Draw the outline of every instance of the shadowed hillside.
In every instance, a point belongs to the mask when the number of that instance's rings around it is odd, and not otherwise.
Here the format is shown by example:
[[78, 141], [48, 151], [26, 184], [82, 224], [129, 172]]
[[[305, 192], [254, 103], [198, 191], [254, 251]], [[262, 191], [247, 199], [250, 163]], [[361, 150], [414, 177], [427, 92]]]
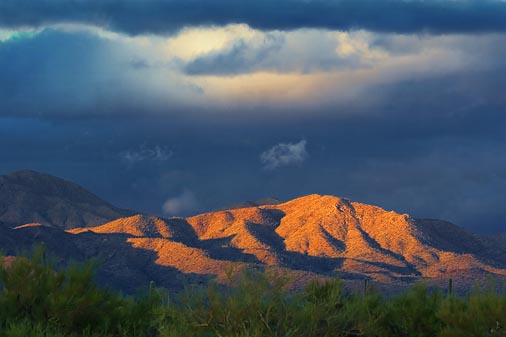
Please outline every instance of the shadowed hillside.
[[132, 212], [116, 208], [74, 183], [42, 173], [26, 170], [0, 176], [0, 221], [18, 225], [29, 223], [38, 223], [64, 229], [79, 227], [95, 226], [112, 220], [132, 214]]

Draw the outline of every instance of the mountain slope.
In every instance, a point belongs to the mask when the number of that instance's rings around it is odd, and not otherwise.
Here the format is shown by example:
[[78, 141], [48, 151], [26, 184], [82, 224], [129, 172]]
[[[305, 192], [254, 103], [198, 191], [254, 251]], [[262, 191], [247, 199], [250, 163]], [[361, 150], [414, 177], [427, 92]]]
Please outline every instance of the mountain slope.
[[336, 273], [345, 278], [353, 279], [367, 277], [383, 282], [412, 281], [422, 277], [435, 278], [445, 274], [456, 274], [468, 272], [483, 275], [493, 274], [506, 276], [506, 261], [504, 253], [497, 255], [492, 252], [498, 246], [488, 245], [483, 239], [447, 222], [437, 220], [415, 219], [406, 214], [402, 214], [332, 196], [309, 195], [280, 204], [219, 211], [195, 216], [187, 219], [164, 219], [139, 215], [116, 220], [98, 227], [69, 230], [75, 234], [91, 231], [103, 236], [121, 233], [127, 235], [125, 239], [132, 247], [155, 253], [157, 257], [155, 264], [175, 268], [183, 273], [210, 274], [219, 275], [227, 264], [241, 266], [248, 265], [267, 266], [331, 276]]
[[26, 170], [0, 176], [0, 221], [20, 225], [27, 223], [38, 223], [64, 229], [79, 227], [95, 226], [112, 220], [132, 214], [132, 212], [116, 208], [74, 183], [42, 173]]
[[227, 270], [247, 267], [279, 269], [289, 273], [299, 280], [314, 277], [331, 277], [335, 275], [350, 280], [369, 278], [386, 283], [412, 281], [422, 278], [437, 278], [450, 275], [473, 282], [490, 274], [506, 278], [506, 250], [503, 236], [488, 237], [475, 235], [445, 221], [413, 218], [407, 215], [333, 196], [323, 195], [308, 195], [283, 203], [270, 202], [256, 206], [217, 211], [188, 218], [176, 218], [166, 219], [117, 209], [77, 185], [64, 180], [31, 171], [22, 171], [0, 177], [0, 249], [7, 254], [16, 254], [44, 241], [49, 252], [62, 261], [70, 259], [81, 260], [94, 258], [101, 262], [98, 278], [104, 282], [129, 292], [154, 280], [159, 285], [174, 289], [181, 286], [181, 281], [202, 282], [213, 277], [223, 278]]
[[333, 270], [346, 273], [363, 275], [386, 281], [397, 279], [414, 279], [420, 277], [438, 277], [442, 273], [473, 269], [484, 273], [505, 274], [505, 259], [501, 256], [495, 256], [487, 250], [479, 238], [447, 222], [434, 220], [417, 220], [407, 215], [384, 210], [378, 207], [354, 202], [332, 196], [309, 195], [281, 204], [218, 212], [196, 216], [188, 219], [201, 240], [231, 237], [230, 245], [256, 256], [261, 263], [280, 265], [293, 268], [299, 268], [307, 262], [305, 269], [322, 272]]
[[184, 235], [184, 228], [180, 228], [178, 225], [179, 222], [174, 220], [170, 221], [158, 217], [138, 214], [130, 217], [117, 219], [103, 225], [90, 228], [80, 228], [68, 230], [69, 233], [78, 234], [87, 231], [91, 231], [98, 234], [105, 234], [120, 233], [127, 234], [138, 237], [163, 238], [171, 238]]
[[[132, 294], [139, 290], [147, 289], [151, 280], [158, 285], [173, 290], [182, 290], [184, 284], [206, 282], [210, 277], [201, 272], [195, 275], [190, 272], [184, 273], [177, 268], [157, 263], [158, 256], [153, 250], [145, 249], [136, 242], [131, 242], [127, 239], [125, 234], [114, 234], [101, 235], [88, 231], [75, 235], [56, 228], [40, 225], [22, 226], [12, 229], [12, 224], [0, 227], [0, 260], [3, 256], [13, 256], [30, 253], [34, 248], [43, 243], [46, 248], [48, 258], [58, 266], [73, 262], [84, 262], [90, 260], [94, 261], [97, 267], [96, 281], [101, 285], [114, 288]], [[148, 240], [143, 238], [139, 240]]]

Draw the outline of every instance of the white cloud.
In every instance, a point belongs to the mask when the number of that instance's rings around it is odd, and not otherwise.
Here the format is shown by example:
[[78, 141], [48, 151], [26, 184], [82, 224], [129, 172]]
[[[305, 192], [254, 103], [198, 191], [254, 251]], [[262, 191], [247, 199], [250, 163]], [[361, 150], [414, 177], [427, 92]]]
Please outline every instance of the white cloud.
[[281, 143], [274, 146], [261, 154], [260, 158], [265, 168], [270, 170], [285, 166], [298, 165], [304, 162], [308, 156], [306, 149], [306, 140], [302, 140], [297, 143]]
[[181, 215], [188, 212], [195, 211], [198, 206], [198, 202], [196, 198], [193, 193], [189, 190], [185, 189], [182, 194], [175, 197], [170, 198], [165, 201], [162, 207], [163, 212], [167, 215], [171, 215], [172, 216], [177, 215]]
[[165, 161], [171, 158], [173, 154], [173, 152], [164, 147], [159, 146], [149, 147], [144, 144], [137, 149], [132, 149], [121, 153], [120, 157], [129, 164], [134, 164], [138, 162], [145, 161]]

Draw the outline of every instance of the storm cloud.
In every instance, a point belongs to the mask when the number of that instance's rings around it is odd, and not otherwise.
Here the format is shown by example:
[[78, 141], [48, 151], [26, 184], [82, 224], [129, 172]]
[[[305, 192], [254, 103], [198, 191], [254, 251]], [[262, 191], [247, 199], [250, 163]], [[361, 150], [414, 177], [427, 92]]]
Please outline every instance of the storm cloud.
[[502, 206], [506, 201], [506, 94], [506, 1], [304, 1], [300, 0], [260, 1], [121, 1], [117, 0], [55, 1], [4, 0], [0, 2], [0, 55], [0, 174], [20, 169], [34, 169], [75, 181], [114, 204], [147, 213], [163, 215], [179, 215], [218, 209], [238, 202], [272, 196], [284, 200], [311, 193], [338, 195], [420, 217], [443, 218], [476, 231], [506, 232], [506, 213]]
[[185, 27], [222, 25], [242, 23], [261, 30], [290, 30], [302, 28], [317, 28], [339, 30], [364, 29], [372, 31], [405, 33], [422, 32], [443, 33], [466, 32], [490, 32], [506, 30], [506, 2], [497, 0], [460, 0], [456, 1], [426, 0], [403, 1], [399, 0], [314, 0], [310, 1], [298, 0], [280, 0], [275, 2], [268, 0], [214, 0], [210, 1], [192, 0], [152, 0], [148, 1], [96, 0], [79, 1], [55, 0], [3, 0], [0, 4], [0, 26], [13, 28], [32, 27], [64, 23], [79, 23], [93, 25], [134, 35], [141, 34], [172, 34]]

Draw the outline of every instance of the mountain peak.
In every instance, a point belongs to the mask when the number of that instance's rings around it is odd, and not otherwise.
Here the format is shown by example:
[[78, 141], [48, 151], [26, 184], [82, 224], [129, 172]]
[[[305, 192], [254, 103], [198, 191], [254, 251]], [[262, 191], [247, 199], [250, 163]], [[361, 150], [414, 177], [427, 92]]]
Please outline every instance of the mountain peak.
[[64, 228], [95, 226], [123, 216], [130, 215], [131, 212], [116, 208], [80, 186], [74, 183], [51, 175], [30, 170], [23, 170], [0, 176], [0, 220], [17, 226], [29, 223], [38, 223], [50, 226]]
[[[336, 272], [354, 277], [368, 277], [387, 282], [394, 280], [412, 280], [422, 277], [438, 277], [441, 269], [456, 272], [470, 269], [484, 273], [506, 274], [506, 270], [498, 269], [494, 265], [506, 265], [506, 261], [487, 263], [495, 258], [485, 251], [480, 240], [456, 226], [440, 221], [417, 220], [408, 215], [330, 195], [310, 194], [279, 204], [220, 211], [195, 216], [187, 219], [203, 246], [211, 249], [210, 256], [224, 256], [226, 250], [235, 249], [247, 256], [253, 256], [259, 263], [287, 268], [323, 273]], [[168, 265], [175, 266], [167, 260]], [[465, 244], [458, 240], [469, 242]]]
[[18, 191], [21, 191], [33, 193], [40, 195], [45, 195], [57, 198], [64, 198], [73, 202], [79, 202], [100, 205], [107, 203], [77, 184], [70, 181], [44, 173], [31, 170], [20, 170], [1, 176], [0, 177], [0, 185], [8, 185]]
[[351, 205], [352, 201], [346, 198], [332, 195], [320, 194], [310, 194], [308, 195], [300, 196], [285, 203], [299, 204], [303, 205], [302, 204], [306, 203], [311, 204], [318, 204], [322, 206], [329, 205]]

